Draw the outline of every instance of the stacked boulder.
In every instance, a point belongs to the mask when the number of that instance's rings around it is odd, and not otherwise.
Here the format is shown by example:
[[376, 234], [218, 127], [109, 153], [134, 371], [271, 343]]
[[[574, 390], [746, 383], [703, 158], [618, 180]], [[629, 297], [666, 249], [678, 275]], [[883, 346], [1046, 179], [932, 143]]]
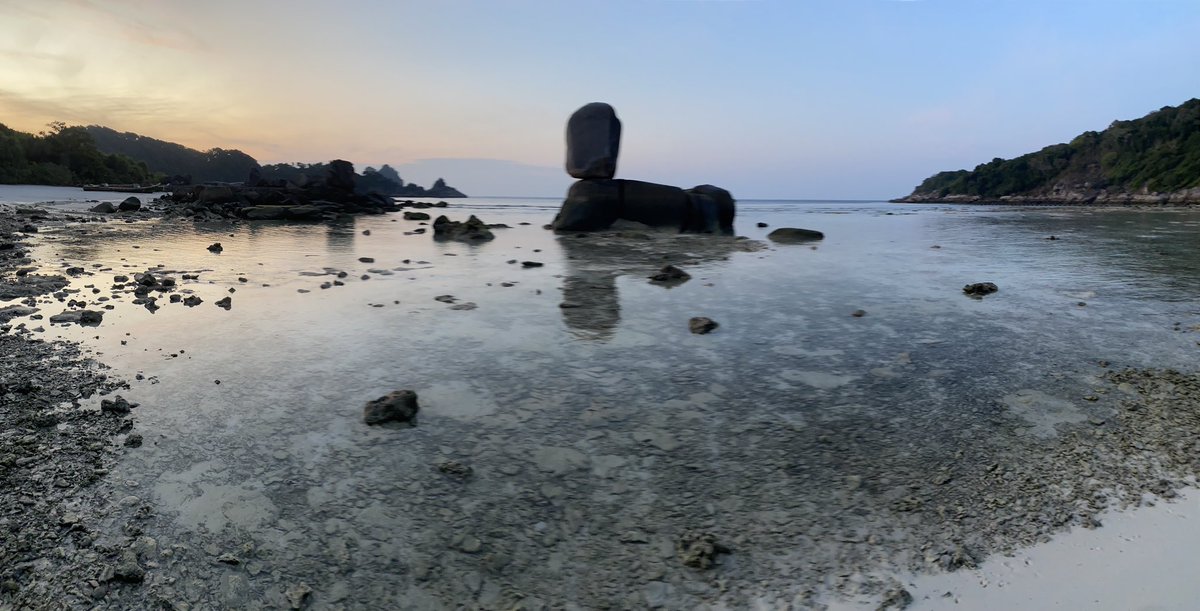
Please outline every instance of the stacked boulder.
[[570, 188], [553, 226], [557, 231], [589, 231], [606, 229], [619, 220], [633, 221], [653, 227], [674, 228], [681, 232], [732, 234], [736, 203], [728, 191], [711, 185], [702, 185], [686, 190], [672, 186], [640, 181], [614, 178], [621, 134], [621, 124], [612, 107], [605, 103], [596, 102], [583, 106], [570, 117], [566, 131], [567, 150], [566, 171], [577, 180]]

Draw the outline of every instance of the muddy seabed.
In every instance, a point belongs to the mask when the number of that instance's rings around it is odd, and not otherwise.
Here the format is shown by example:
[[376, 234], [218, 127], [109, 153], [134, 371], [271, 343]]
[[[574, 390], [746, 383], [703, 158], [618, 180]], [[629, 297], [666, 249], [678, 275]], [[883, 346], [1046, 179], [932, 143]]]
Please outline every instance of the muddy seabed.
[[[114, 306], [99, 328], [45, 326], [96, 352], [95, 358], [129, 381], [135, 427], [111, 438], [117, 457], [108, 475], [69, 498], [42, 506], [53, 516], [70, 515], [53, 547], [7, 568], [0, 608], [484, 608], [819, 608], [832, 600], [901, 607], [907, 596], [898, 574], [952, 571], [1074, 527], [1095, 528], [1102, 510], [1173, 497], [1200, 469], [1200, 377], [1168, 370], [1194, 357], [1196, 336], [1175, 305], [1129, 322], [1127, 310], [1104, 311], [1104, 294], [1082, 307], [1076, 286], [1020, 292], [1019, 270], [983, 270], [942, 234], [893, 247], [918, 262], [878, 262], [867, 250], [841, 262], [836, 234], [818, 246], [774, 246], [762, 241], [658, 236], [629, 231], [590, 237], [550, 237], [535, 225], [498, 230], [497, 242], [480, 246], [428, 244], [429, 237], [401, 234], [417, 225], [377, 217], [337, 230], [264, 225], [168, 230], [158, 223], [65, 225], [43, 233], [37, 255], [43, 268], [85, 263], [71, 287], [98, 286]], [[206, 300], [196, 309], [173, 303], [152, 314], [112, 283], [112, 276], [162, 264], [169, 275], [200, 274], [179, 287]], [[417, 391], [422, 409], [416, 427], [366, 427], [361, 418], [363, 403], [402, 387]], [[961, 295], [961, 284], [1001, 276], [1001, 292], [977, 302]], [[661, 287], [646, 278], [667, 262], [693, 274], [684, 284]], [[709, 316], [722, 325], [708, 336], [688, 333], [690, 316]], [[871, 212], [867, 224], [912, 222]], [[219, 238], [226, 250], [216, 259], [203, 246]], [[304, 246], [305, 231], [322, 238], [310, 254]], [[120, 445], [134, 433], [144, 436], [141, 448]], [[529, 258], [546, 265], [527, 269], [510, 262]], [[343, 286], [319, 289], [344, 271]], [[271, 258], [285, 241], [293, 256]], [[230, 311], [211, 305], [232, 294]]]

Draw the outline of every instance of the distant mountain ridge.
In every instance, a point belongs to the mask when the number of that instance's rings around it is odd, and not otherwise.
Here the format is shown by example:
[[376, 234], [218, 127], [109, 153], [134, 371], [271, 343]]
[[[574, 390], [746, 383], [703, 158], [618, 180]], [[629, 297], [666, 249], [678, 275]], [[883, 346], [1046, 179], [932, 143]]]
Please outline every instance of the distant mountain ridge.
[[[328, 163], [305, 164], [301, 163], [261, 165], [251, 156], [239, 150], [215, 148], [204, 151], [130, 132], [120, 132], [103, 126], [91, 125], [84, 128], [99, 150], [105, 153], [122, 155], [144, 163], [152, 171], [171, 177], [185, 178], [192, 183], [218, 182], [235, 183], [246, 182], [256, 170], [259, 179], [270, 181], [278, 180], [311, 182], [324, 179], [328, 171]], [[368, 167], [360, 174], [355, 173], [356, 189], [363, 192], [374, 191], [390, 196], [455, 198], [467, 196], [438, 178], [429, 189], [410, 183], [406, 184], [394, 169], [386, 164], [379, 169]]]
[[1085, 132], [1066, 144], [1058, 144], [1009, 160], [997, 158], [974, 169], [941, 172], [923, 181], [909, 196], [892, 201], [916, 203], [927, 202], [1117, 204], [1135, 203], [1166, 204], [1200, 203], [1200, 99], [1192, 99], [1176, 107], [1168, 106], [1135, 120], [1114, 121], [1106, 130]]

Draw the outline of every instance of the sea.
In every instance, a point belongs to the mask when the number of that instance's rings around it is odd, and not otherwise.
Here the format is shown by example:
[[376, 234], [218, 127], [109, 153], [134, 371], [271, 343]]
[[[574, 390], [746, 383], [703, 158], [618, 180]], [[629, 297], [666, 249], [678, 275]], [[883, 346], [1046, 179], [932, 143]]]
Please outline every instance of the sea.
[[[1200, 210], [1192, 208], [1105, 208], [893, 204], [879, 201], [743, 200], [737, 203], [736, 238], [659, 236], [631, 230], [615, 240], [556, 235], [546, 229], [561, 202], [557, 199], [472, 197], [427, 212], [503, 225], [487, 243], [437, 242], [398, 213], [326, 223], [149, 221], [53, 224], [32, 238], [32, 253], [44, 274], [78, 266], [88, 271], [71, 282], [83, 297], [111, 296], [100, 327], [62, 326], [15, 318], [47, 339], [80, 342], [116, 377], [127, 379], [142, 448], [125, 450], [101, 486], [112, 505], [95, 508], [97, 529], [119, 530], [126, 505], [150, 507], [142, 535], [157, 542], [152, 591], [199, 608], [283, 605], [296, 595], [316, 608], [703, 608], [796, 605], [845, 586], [835, 576], [891, 566], [868, 551], [846, 552], [837, 543], [905, 528], [903, 521], [880, 527], [913, 473], [930, 473], [985, 448], [1050, 440], [1091, 416], [1089, 399], [1105, 370], [1125, 368], [1194, 369], [1200, 344]], [[195, 308], [161, 299], [153, 312], [113, 289], [113, 277], [150, 271], [179, 279], [178, 291], [203, 299]], [[73, 210], [126, 197], [64, 188], [0, 187], [0, 202]], [[362, 419], [363, 404], [398, 389], [414, 389], [421, 405], [416, 427], [370, 427]], [[717, 568], [682, 566], [678, 559], [697, 532], [715, 536]], [[841, 485], [868, 472], [878, 483], [878, 496], [847, 506]], [[768, 235], [781, 226], [821, 230], [824, 240], [776, 244]], [[668, 286], [648, 278], [667, 263], [687, 271], [691, 279]], [[708, 335], [689, 331], [692, 317], [707, 317], [719, 325]], [[999, 291], [973, 299], [963, 287], [992, 281]], [[895, 554], [918, 555], [919, 545], [896, 535]], [[65, 307], [51, 299], [39, 305], [47, 316]]]

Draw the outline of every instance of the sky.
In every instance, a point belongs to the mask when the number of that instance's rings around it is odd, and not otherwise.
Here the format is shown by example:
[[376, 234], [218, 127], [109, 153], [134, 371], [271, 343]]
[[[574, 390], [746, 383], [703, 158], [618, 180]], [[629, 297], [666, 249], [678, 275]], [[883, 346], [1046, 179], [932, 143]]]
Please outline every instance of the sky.
[[593, 100], [612, 103], [624, 127], [616, 176], [677, 185], [716, 184], [743, 198], [873, 199], [903, 196], [928, 175], [1021, 154], [1200, 96], [1200, 0], [1184, 0], [322, 0], [0, 0], [0, 124], [35, 133], [51, 121], [104, 125], [198, 148], [239, 148], [263, 163], [349, 159], [359, 167], [392, 163], [406, 180], [427, 184], [440, 175], [472, 195], [561, 196], [571, 182], [563, 168], [565, 121], [576, 108]]

